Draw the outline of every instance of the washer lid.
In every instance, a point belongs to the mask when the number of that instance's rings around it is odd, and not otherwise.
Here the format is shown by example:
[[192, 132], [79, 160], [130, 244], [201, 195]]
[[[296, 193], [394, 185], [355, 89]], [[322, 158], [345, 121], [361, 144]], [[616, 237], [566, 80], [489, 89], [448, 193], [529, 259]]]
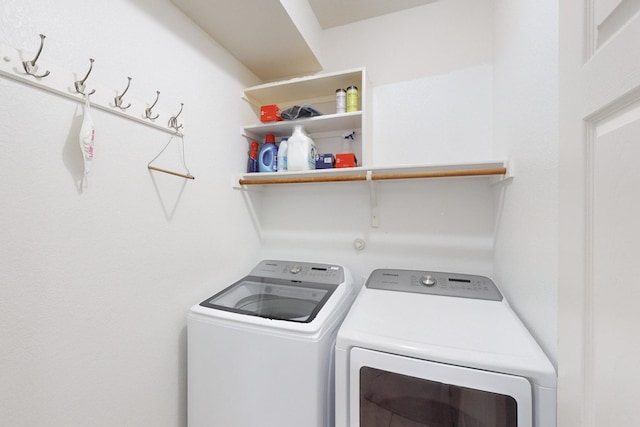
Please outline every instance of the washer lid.
[[294, 281], [254, 276], [247, 276], [214, 296], [202, 302], [200, 306], [253, 316], [304, 323], [309, 323], [313, 320], [336, 289], [338, 285], [299, 281]]

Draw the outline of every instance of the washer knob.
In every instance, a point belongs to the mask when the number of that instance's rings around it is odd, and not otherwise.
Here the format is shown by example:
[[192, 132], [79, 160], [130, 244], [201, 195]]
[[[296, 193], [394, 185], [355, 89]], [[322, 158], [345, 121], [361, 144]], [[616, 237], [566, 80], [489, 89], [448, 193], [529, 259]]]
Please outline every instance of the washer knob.
[[302, 271], [302, 267], [299, 265], [294, 265], [289, 267], [289, 272], [292, 274], [298, 274]]
[[434, 286], [437, 282], [435, 278], [434, 277], [429, 275], [425, 275], [420, 278], [420, 283], [425, 286], [430, 287]]

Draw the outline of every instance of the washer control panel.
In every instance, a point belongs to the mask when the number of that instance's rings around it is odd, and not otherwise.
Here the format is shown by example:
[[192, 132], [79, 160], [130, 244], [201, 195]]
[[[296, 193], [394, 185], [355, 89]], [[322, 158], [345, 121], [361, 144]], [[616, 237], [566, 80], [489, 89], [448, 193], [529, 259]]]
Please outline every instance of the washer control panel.
[[311, 282], [338, 285], [345, 281], [345, 276], [343, 266], [334, 265], [289, 261], [269, 260], [263, 260], [251, 271], [250, 275], [274, 279]]
[[503, 297], [497, 287], [491, 279], [483, 276], [430, 271], [387, 269], [377, 269], [371, 273], [365, 285], [368, 288], [404, 292], [410, 292], [424, 294], [467, 298], [497, 301], [502, 301]]

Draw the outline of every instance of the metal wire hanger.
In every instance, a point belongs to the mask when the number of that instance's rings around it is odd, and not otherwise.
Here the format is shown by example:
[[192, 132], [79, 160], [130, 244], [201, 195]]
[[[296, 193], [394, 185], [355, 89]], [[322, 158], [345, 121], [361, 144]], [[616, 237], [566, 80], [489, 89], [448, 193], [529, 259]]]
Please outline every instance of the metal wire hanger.
[[149, 162], [147, 166], [149, 170], [153, 170], [180, 177], [188, 179], [195, 180], [195, 176], [192, 176], [187, 166], [185, 161], [184, 150], [184, 137], [182, 137], [182, 147], [181, 158], [183, 166], [187, 173], [185, 174], [164, 169], [153, 166], [152, 167], [152, 163], [159, 157], [160, 157], [173, 140], [174, 136], [172, 136], [162, 150]]

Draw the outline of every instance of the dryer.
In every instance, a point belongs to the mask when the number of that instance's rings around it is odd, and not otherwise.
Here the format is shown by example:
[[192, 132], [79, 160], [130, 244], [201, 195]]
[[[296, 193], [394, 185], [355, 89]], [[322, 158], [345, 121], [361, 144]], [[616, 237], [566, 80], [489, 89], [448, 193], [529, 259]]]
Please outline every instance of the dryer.
[[374, 271], [360, 291], [338, 333], [336, 345], [336, 427], [429, 426], [554, 427], [556, 423], [556, 373], [553, 366], [492, 281], [482, 276], [411, 270], [380, 269]]
[[237, 427], [325, 427], [333, 424], [334, 348], [337, 331], [355, 296], [349, 271], [341, 265], [271, 260], [261, 262], [246, 276], [215, 295], [192, 307], [188, 315], [188, 427], [230, 426]]

